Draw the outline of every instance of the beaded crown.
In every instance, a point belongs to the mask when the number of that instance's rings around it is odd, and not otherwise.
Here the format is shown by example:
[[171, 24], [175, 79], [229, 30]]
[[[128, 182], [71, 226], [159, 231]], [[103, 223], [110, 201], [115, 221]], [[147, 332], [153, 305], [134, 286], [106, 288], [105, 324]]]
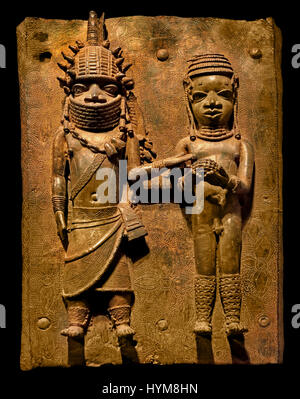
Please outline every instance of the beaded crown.
[[95, 79], [100, 78], [124, 85], [128, 89], [132, 89], [134, 84], [132, 78], [127, 78], [125, 74], [132, 64], [123, 65], [124, 58], [122, 56], [122, 51], [120, 47], [112, 51], [109, 49], [110, 43], [107, 37], [108, 36], [104, 20], [104, 14], [98, 19], [96, 12], [90, 10], [87, 29], [87, 37], [85, 45], [82, 41], [76, 41], [76, 45], [69, 47], [73, 54], [68, 56], [62, 51], [62, 55], [67, 64], [58, 63], [58, 66], [66, 73], [64, 78], [58, 77], [61, 87], [63, 87], [66, 93], [69, 94], [69, 90], [76, 79]]

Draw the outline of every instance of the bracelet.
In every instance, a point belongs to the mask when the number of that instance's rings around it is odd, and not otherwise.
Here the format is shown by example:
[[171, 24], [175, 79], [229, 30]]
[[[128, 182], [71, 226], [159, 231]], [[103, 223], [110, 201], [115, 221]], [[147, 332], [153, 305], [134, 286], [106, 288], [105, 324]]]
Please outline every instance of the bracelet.
[[58, 210], [59, 211], [65, 212], [66, 204], [66, 197], [64, 196], [58, 195], [54, 195], [52, 196], [52, 200], [53, 210], [55, 214]]

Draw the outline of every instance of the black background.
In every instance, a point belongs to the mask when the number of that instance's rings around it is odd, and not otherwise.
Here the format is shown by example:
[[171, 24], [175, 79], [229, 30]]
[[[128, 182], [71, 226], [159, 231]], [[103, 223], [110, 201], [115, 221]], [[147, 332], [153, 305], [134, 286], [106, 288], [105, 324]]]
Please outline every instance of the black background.
[[[300, 150], [299, 145], [300, 125], [299, 115], [300, 69], [293, 69], [291, 64], [293, 44], [300, 43], [300, 15], [295, 4], [285, 1], [278, 5], [265, 5], [252, 2], [242, 3], [224, 2], [177, 2], [176, 4], [154, 3], [135, 4], [127, 2], [86, 2], [82, 4], [67, 2], [56, 5], [52, 2], [46, 2], [35, 5], [28, 3], [20, 5], [11, 1], [11, 4], [1, 5], [0, 28], [0, 43], [6, 47], [7, 57], [6, 69], [0, 69], [0, 92], [1, 112], [0, 116], [1, 192], [1, 228], [3, 232], [1, 240], [0, 303], [5, 305], [7, 314], [7, 329], [0, 329], [0, 397], [10, 397], [17, 388], [23, 397], [42, 398], [47, 397], [60, 398], [101, 398], [100, 392], [102, 385], [111, 382], [117, 385], [127, 384], [136, 385], [167, 383], [198, 383], [198, 396], [221, 394], [227, 396], [254, 394], [260, 396], [264, 393], [270, 395], [281, 387], [287, 395], [299, 393], [298, 382], [296, 377], [299, 372], [300, 340], [300, 329], [293, 329], [291, 325], [291, 306], [300, 302], [299, 282], [300, 276], [299, 267], [300, 228], [299, 166]], [[283, 93], [283, 132], [284, 180], [283, 184], [284, 236], [284, 327], [285, 343], [283, 365], [249, 366], [203, 366], [199, 365], [159, 367], [144, 365], [135, 366], [103, 367], [99, 369], [45, 369], [22, 372], [19, 367], [21, 319], [21, 218], [22, 188], [20, 158], [20, 130], [18, 80], [17, 74], [16, 27], [26, 17], [35, 17], [65, 19], [87, 19], [88, 13], [92, 8], [100, 14], [104, 10], [107, 18], [132, 15], [175, 15], [185, 17], [214, 17], [251, 20], [273, 16], [277, 25], [281, 29], [283, 40], [282, 55]], [[115, 394], [114, 398], [122, 398], [126, 396]], [[4, 385], [8, 390], [4, 395]], [[184, 395], [173, 395], [180, 398]]]

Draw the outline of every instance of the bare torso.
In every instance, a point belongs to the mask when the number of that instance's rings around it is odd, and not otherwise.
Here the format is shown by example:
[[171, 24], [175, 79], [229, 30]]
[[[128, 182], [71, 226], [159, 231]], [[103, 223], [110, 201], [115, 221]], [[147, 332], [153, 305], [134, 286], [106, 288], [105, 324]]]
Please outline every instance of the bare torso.
[[[89, 149], [81, 145], [80, 141], [76, 139], [69, 134], [66, 137], [70, 162], [70, 174], [71, 182], [76, 182], [83, 174], [93, 161], [95, 154]], [[96, 196], [97, 189], [105, 180], [97, 180], [97, 172], [95, 172], [91, 178], [75, 198], [73, 205], [76, 207], [105, 207], [114, 204], [116, 204], [118, 196], [118, 184], [116, 184], [117, 189], [115, 202], [111, 203], [105, 202]], [[91, 144], [99, 148], [104, 151], [104, 144], [112, 138], [119, 135], [118, 129], [113, 129], [115, 130], [105, 133], [95, 133], [80, 131], [80, 136], [86, 139]], [[104, 159], [99, 167], [100, 168], [111, 168], [115, 173], [116, 179], [116, 183], [118, 182], [119, 172], [118, 160], [124, 158], [125, 154], [125, 150], [118, 154], [118, 158], [112, 161], [107, 156], [103, 156]]]

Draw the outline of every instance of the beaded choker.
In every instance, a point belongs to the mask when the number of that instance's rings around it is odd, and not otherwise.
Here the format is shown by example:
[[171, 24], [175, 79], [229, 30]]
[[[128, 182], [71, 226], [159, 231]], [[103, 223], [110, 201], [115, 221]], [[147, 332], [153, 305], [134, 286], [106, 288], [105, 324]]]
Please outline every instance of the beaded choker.
[[229, 138], [233, 136], [233, 132], [234, 131], [223, 128], [215, 128], [217, 129], [211, 128], [200, 128], [202, 129], [196, 131], [196, 136], [204, 140], [215, 141], [223, 140]]
[[78, 102], [70, 96], [69, 110], [70, 114], [70, 119], [74, 124], [77, 128], [90, 131], [104, 131], [111, 130], [118, 125], [120, 121], [121, 105], [121, 95], [119, 95], [110, 102], [105, 104], [90, 105], [86, 104], [82, 104]]

